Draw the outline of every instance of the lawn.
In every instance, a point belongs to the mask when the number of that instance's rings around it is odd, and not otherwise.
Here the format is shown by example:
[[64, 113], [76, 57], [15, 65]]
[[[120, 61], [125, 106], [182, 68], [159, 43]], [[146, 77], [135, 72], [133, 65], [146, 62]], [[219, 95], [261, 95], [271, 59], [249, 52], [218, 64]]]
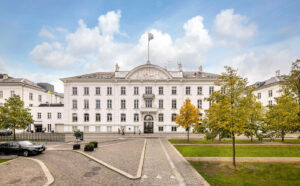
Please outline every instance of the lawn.
[[0, 163], [6, 162], [7, 161], [11, 159], [0, 159]]
[[221, 185], [223, 186], [228, 185], [232, 186], [239, 185], [245, 185], [274, 186], [279, 186], [283, 185], [290, 186], [300, 185], [300, 163], [295, 163], [291, 164], [287, 163], [260, 163], [246, 162], [237, 164], [237, 169], [232, 168], [232, 163], [226, 162], [190, 162], [193, 167], [213, 186], [216, 185]]
[[[242, 146], [236, 146], [236, 157], [300, 157], [300, 146], [289, 146], [263, 145], [244, 146], [240, 145]], [[188, 157], [232, 157], [232, 146], [218, 146], [214, 145], [198, 146], [186, 146], [174, 145], [177, 149], [183, 156]]]
[[[209, 140], [201, 139], [190, 139], [190, 144], [231, 144], [232, 142], [232, 140], [230, 139], [222, 139], [221, 141], [217, 140], [217, 139], [213, 141]], [[257, 140], [259, 139], [254, 139], [252, 143], [250, 139], [236, 139], [236, 144], [258, 144], [262, 143]], [[170, 143], [175, 144], [188, 144], [187, 140], [185, 139], [169, 139]], [[300, 144], [300, 139], [285, 139], [285, 140], [283, 143], [292, 144]], [[271, 140], [269, 139], [264, 139], [263, 142], [271, 142]], [[282, 143], [280, 139], [275, 139], [275, 142], [279, 142]]]

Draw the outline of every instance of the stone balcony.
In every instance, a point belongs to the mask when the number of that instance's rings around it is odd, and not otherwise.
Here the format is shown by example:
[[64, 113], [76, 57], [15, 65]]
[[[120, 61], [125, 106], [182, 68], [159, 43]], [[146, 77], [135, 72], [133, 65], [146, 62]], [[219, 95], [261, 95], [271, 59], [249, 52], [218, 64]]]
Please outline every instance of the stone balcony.
[[152, 105], [152, 107], [147, 107], [144, 105], [143, 104], [140, 108], [140, 111], [143, 113], [156, 113], [158, 111], [158, 107], [156, 105]]
[[143, 98], [146, 99], [154, 99], [155, 98], [155, 94], [143, 94]]

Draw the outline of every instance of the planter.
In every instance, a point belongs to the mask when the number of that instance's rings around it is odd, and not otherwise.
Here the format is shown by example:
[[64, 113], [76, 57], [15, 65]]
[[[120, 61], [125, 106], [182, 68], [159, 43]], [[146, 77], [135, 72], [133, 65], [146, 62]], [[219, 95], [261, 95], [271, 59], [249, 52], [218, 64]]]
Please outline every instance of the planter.
[[97, 141], [93, 141], [89, 143], [94, 145], [94, 148], [98, 148], [98, 142]]
[[80, 149], [80, 144], [74, 144], [73, 146], [73, 150], [77, 150]]
[[86, 144], [84, 148], [84, 151], [94, 151], [94, 145], [89, 143], [90, 144]]

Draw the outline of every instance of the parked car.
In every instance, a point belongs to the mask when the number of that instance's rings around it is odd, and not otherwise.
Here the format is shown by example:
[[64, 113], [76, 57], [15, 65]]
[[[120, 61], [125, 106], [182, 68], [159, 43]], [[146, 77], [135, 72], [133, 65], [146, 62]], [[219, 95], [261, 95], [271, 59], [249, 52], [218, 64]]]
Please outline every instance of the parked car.
[[25, 156], [34, 155], [42, 153], [46, 149], [44, 145], [40, 145], [30, 141], [8, 141], [10, 142], [6, 142], [0, 143], [0, 154], [5, 154], [21, 155]]
[[13, 131], [12, 133], [12, 130], [8, 129], [1, 129], [0, 132], [0, 136], [8, 136], [12, 135]]

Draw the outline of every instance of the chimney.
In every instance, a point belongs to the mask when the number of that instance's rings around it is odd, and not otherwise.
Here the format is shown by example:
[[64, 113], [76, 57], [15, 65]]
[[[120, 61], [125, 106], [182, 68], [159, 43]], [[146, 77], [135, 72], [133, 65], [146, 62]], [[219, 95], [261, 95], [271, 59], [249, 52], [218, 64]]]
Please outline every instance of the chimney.
[[182, 64], [180, 63], [178, 63], [178, 67], [180, 72], [182, 72]]
[[280, 70], [277, 70], [276, 72], [276, 76], [280, 76]]
[[8, 79], [8, 74], [2, 74], [2, 79]]
[[119, 71], [119, 67], [118, 63], [116, 63], [115, 68], [115, 72], [118, 72]]
[[199, 72], [202, 72], [203, 70], [203, 68], [201, 64], [199, 67]]

